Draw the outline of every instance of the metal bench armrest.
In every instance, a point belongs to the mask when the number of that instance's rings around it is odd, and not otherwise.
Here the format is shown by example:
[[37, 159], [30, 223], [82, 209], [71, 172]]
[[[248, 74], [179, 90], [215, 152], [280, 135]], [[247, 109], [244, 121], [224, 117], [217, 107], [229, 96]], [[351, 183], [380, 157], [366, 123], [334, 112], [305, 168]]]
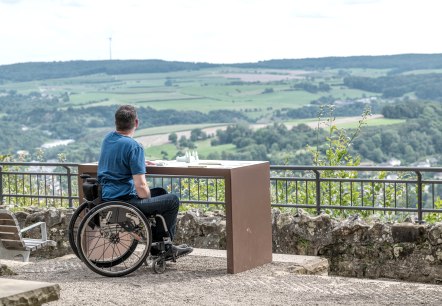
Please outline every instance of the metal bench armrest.
[[42, 241], [47, 241], [47, 234], [46, 223], [44, 222], [38, 222], [36, 223], [31, 225], [20, 230], [21, 233], [23, 233], [38, 226], [40, 226], [41, 233], [41, 237]]

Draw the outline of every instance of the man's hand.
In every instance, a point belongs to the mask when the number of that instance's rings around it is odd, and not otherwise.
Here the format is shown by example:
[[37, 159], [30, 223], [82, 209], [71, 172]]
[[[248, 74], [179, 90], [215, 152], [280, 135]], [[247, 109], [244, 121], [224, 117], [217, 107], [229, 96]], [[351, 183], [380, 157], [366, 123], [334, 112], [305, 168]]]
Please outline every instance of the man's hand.
[[155, 165], [157, 164], [151, 161], [147, 160], [146, 159], [145, 164], [146, 166], [151, 165]]

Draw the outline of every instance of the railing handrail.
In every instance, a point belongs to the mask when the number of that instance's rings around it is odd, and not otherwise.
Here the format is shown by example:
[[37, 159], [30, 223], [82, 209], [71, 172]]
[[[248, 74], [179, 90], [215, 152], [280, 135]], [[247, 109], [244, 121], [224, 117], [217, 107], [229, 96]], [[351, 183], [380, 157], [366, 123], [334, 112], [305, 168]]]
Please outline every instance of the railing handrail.
[[[270, 165], [270, 170], [330, 170], [363, 171], [397, 171], [408, 172], [417, 170], [423, 172], [442, 172], [442, 167], [425, 167], [383, 166], [323, 166], [301, 165]], [[0, 165], [4, 165], [6, 166], [10, 165], [27, 166], [63, 166], [78, 167], [80, 163], [72, 163], [50, 162], [0, 162]]]
[[413, 172], [417, 171], [424, 172], [442, 172], [442, 167], [414, 167], [392, 166], [313, 166], [291, 165], [271, 165], [270, 168], [272, 170], [312, 170], [310, 171], [319, 170], [317, 171], [326, 170], [334, 170], [357, 171], [369, 171], [373, 172], [378, 171], [388, 171], [392, 172], [396, 171], [403, 172]]
[[51, 162], [0, 162], [0, 165], [13, 166], [11, 165], [20, 166], [41, 166], [58, 167], [63, 166], [74, 167], [78, 167], [79, 165], [79, 163], [71, 163]]

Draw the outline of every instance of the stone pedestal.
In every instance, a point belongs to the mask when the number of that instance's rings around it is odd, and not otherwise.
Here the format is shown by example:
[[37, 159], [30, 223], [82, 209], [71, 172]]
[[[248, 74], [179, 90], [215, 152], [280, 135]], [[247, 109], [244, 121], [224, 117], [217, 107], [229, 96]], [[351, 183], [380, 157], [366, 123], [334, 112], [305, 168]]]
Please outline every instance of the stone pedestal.
[[58, 284], [30, 281], [0, 278], [1, 285], [0, 288], [0, 305], [10, 306], [11, 305], [41, 305], [45, 303], [58, 300], [60, 296], [60, 288]]

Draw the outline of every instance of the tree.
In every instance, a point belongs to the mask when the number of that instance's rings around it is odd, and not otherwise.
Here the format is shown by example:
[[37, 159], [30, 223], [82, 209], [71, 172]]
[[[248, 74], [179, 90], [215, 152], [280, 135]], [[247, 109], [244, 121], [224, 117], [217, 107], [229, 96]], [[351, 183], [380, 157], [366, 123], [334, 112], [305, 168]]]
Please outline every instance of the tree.
[[194, 128], [196, 129], [192, 129], [191, 132], [190, 140], [193, 141], [203, 140], [207, 138], [207, 134], [204, 132], [199, 128]]
[[168, 160], [168, 152], [163, 150], [161, 150], [160, 154], [162, 155], [162, 159], [164, 160]]
[[173, 133], [170, 133], [168, 137], [168, 140], [173, 144], [177, 145], [178, 136], [177, 135], [174, 131]]

